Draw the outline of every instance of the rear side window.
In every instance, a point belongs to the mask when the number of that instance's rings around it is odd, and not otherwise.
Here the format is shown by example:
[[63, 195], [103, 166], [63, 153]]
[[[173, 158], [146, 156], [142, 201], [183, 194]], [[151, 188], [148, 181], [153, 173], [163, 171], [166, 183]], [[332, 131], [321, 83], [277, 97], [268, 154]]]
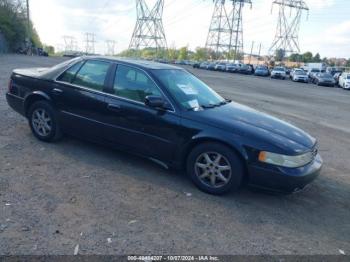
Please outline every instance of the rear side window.
[[71, 67], [58, 77], [57, 80], [60, 81], [70, 83], [72, 82], [74, 77], [80, 68], [84, 61], [80, 61]]
[[81, 68], [74, 79], [72, 83], [78, 85], [89, 88], [95, 90], [102, 91], [104, 87], [104, 84], [106, 77], [110, 64], [107, 62], [90, 60], [85, 63]]
[[132, 67], [122, 65], [118, 65], [115, 78], [114, 87], [114, 92], [117, 96], [129, 99], [134, 101], [143, 102], [145, 101], [145, 97], [149, 95], [153, 95], [162, 96], [158, 88], [150, 78], [142, 71]]

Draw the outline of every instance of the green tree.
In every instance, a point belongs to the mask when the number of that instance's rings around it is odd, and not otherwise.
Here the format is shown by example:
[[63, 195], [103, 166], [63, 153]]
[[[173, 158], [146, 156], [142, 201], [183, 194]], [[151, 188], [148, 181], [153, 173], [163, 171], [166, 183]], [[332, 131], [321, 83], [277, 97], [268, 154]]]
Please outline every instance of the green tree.
[[48, 53], [50, 55], [56, 54], [55, 53], [55, 48], [53, 46], [45, 45], [43, 47], [44, 51]]
[[313, 61], [313, 54], [311, 52], [307, 52], [302, 55], [303, 61], [304, 63], [308, 63]]
[[275, 56], [275, 60], [278, 61], [283, 61], [285, 57], [286, 54], [284, 49], [278, 49], [277, 51], [276, 49]]
[[168, 51], [168, 59], [171, 60], [176, 60], [178, 56], [178, 50], [175, 49], [177, 48], [169, 48]]
[[181, 49], [180, 47], [178, 58], [180, 60], [187, 60], [188, 58], [188, 47], [182, 47]]
[[349, 58], [346, 63], [346, 67], [350, 67], [350, 58]]
[[[4, 0], [0, 0], [0, 30], [4, 35], [9, 44], [10, 49], [13, 51], [19, 47], [24, 43], [28, 33], [27, 30], [27, 22], [25, 9], [20, 1]], [[29, 29], [30, 39], [31, 43], [36, 47], [42, 47], [40, 39], [31, 21], [30, 23]]]
[[208, 50], [205, 48], [198, 47], [197, 46], [196, 51], [194, 55], [194, 59], [198, 61], [203, 61], [208, 60]]
[[313, 58], [313, 62], [321, 62], [321, 58], [319, 53], [317, 53]]

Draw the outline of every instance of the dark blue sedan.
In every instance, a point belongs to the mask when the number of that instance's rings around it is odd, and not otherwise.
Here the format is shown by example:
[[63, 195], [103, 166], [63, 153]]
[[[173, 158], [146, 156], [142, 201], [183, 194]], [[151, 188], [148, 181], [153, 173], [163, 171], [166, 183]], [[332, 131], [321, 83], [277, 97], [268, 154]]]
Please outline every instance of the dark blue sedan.
[[106, 57], [83, 57], [68, 61], [51, 68], [22, 69], [13, 71], [6, 96], [9, 106], [27, 118], [32, 132], [40, 141], [51, 142], [60, 139], [64, 133], [130, 152], [150, 159], [164, 166], [185, 170], [196, 185], [203, 191], [214, 194], [222, 194], [232, 190], [236, 190], [245, 183], [258, 187], [285, 192], [293, 192], [301, 189], [317, 177], [321, 169], [322, 161], [318, 152], [316, 140], [305, 132], [276, 118], [223, 98], [192, 74], [181, 68], [147, 61], [118, 59]]

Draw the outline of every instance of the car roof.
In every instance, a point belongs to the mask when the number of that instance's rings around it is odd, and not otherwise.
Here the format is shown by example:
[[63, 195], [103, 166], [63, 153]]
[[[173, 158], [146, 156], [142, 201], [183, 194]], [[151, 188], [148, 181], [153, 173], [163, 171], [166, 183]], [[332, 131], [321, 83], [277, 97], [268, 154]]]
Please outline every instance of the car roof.
[[126, 58], [122, 58], [109, 56], [85, 56], [84, 59], [89, 60], [96, 60], [121, 63], [130, 65], [140, 67], [144, 69], [160, 70], [163, 69], [179, 69], [183, 70], [183, 68], [171, 65], [161, 63], [157, 62], [139, 59]]

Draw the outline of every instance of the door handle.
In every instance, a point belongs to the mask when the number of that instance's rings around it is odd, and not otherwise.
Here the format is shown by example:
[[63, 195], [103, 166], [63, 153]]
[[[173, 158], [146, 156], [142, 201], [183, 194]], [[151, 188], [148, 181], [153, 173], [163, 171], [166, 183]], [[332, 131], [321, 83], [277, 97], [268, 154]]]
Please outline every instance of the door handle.
[[53, 94], [59, 95], [63, 93], [64, 92], [60, 89], [56, 88], [55, 87], [52, 91]]
[[112, 111], [118, 112], [122, 110], [120, 109], [122, 109], [120, 105], [116, 104], [108, 104], [107, 108]]

